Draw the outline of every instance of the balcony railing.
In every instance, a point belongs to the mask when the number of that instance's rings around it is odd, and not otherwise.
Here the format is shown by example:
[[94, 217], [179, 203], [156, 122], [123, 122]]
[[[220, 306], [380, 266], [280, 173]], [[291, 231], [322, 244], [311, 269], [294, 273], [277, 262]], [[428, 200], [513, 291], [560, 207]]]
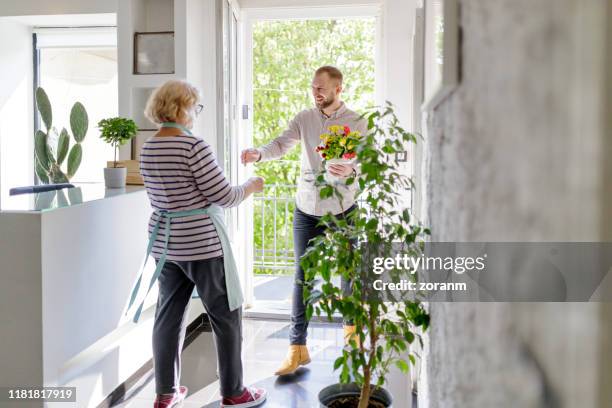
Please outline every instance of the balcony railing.
[[292, 272], [295, 264], [294, 258], [293, 237], [293, 214], [295, 207], [295, 201], [296, 185], [283, 184], [265, 185], [264, 192], [254, 195], [254, 261], [253, 266], [256, 273], [263, 274], [273, 274]]

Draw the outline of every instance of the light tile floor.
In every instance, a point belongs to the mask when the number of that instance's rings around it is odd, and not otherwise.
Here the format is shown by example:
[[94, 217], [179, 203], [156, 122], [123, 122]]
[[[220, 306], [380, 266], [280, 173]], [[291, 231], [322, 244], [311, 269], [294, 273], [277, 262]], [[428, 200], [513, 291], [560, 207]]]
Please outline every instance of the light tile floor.
[[[337, 375], [333, 373], [333, 363], [340, 353], [343, 343], [341, 325], [326, 323], [312, 323], [309, 328], [309, 350], [313, 361], [308, 366], [300, 368], [294, 375], [278, 377], [273, 374], [287, 352], [289, 323], [281, 321], [244, 320], [243, 328], [244, 340], [243, 352], [244, 372], [244, 384], [266, 388], [268, 392], [268, 401], [261, 407], [270, 408], [319, 408], [317, 395], [322, 388], [338, 381]], [[184, 404], [185, 408], [204, 408], [219, 407], [220, 398], [216, 374], [216, 360], [211, 333], [203, 333], [184, 350], [182, 360], [183, 364], [181, 384], [189, 387], [189, 394]], [[149, 373], [136, 387], [127, 394], [125, 401], [114, 406], [124, 408], [133, 408], [152, 407], [155, 394], [153, 373]]]
[[[333, 363], [340, 354], [343, 344], [341, 324], [311, 322], [309, 327], [308, 344], [312, 359], [309, 365], [301, 368], [293, 375], [280, 378], [273, 374], [285, 356], [288, 346], [289, 321], [244, 319], [243, 324], [243, 347], [244, 381], [245, 385], [254, 385], [266, 388], [268, 392], [268, 401], [261, 407], [268, 408], [319, 408], [318, 397], [319, 391], [326, 386], [338, 382], [338, 376], [333, 371]], [[184, 408], [204, 408], [219, 407], [220, 396], [216, 374], [216, 356], [211, 333], [203, 333], [183, 351], [181, 384], [189, 387], [189, 393]], [[294, 277], [286, 275], [257, 275], [255, 282], [255, 294], [258, 306], [244, 313], [284, 316], [288, 315], [291, 306], [290, 297]], [[125, 401], [114, 407], [129, 408], [152, 407], [155, 394], [153, 373], [151, 372], [126, 395]], [[394, 408], [406, 408], [413, 405], [408, 403], [410, 392], [407, 387], [409, 379], [398, 374], [390, 390], [396, 398]]]

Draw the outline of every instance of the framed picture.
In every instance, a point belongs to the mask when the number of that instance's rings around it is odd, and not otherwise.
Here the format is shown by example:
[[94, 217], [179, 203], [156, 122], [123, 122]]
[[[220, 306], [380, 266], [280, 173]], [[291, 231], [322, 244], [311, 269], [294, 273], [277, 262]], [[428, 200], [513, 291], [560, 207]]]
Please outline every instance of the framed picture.
[[174, 61], [174, 32], [147, 32], [143, 33], [137, 32], [134, 35], [134, 66], [133, 68], [134, 74], [172, 74], [175, 72]]
[[430, 111], [439, 105], [456, 87], [459, 81], [459, 51], [460, 43], [459, 10], [458, 0], [425, 0], [425, 52], [424, 101], [423, 110]]

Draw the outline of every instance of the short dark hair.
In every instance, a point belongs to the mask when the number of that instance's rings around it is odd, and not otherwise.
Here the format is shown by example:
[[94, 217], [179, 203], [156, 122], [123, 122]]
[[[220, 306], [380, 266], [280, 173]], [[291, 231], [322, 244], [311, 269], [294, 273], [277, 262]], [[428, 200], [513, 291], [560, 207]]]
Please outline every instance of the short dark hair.
[[343, 75], [341, 71], [337, 68], [333, 66], [322, 66], [316, 70], [315, 75], [316, 76], [321, 75], [319, 74], [327, 73], [330, 78], [337, 80], [341, 85], [343, 82]]

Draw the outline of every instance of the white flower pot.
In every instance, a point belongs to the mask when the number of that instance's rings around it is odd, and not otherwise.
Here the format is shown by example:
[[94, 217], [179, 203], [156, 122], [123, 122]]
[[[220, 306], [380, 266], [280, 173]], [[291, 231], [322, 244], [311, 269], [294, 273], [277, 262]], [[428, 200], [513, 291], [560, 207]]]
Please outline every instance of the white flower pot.
[[127, 168], [123, 167], [112, 168], [104, 168], [104, 174], [105, 184], [106, 188], [124, 188], [126, 185]]
[[328, 166], [334, 164], [349, 164], [353, 163], [353, 159], [345, 159], [339, 158], [341, 159], [330, 159], [325, 162], [325, 168], [326, 170], [325, 175], [325, 179], [328, 183], [332, 184], [343, 181], [347, 178], [345, 178], [336, 176], [329, 173]]

